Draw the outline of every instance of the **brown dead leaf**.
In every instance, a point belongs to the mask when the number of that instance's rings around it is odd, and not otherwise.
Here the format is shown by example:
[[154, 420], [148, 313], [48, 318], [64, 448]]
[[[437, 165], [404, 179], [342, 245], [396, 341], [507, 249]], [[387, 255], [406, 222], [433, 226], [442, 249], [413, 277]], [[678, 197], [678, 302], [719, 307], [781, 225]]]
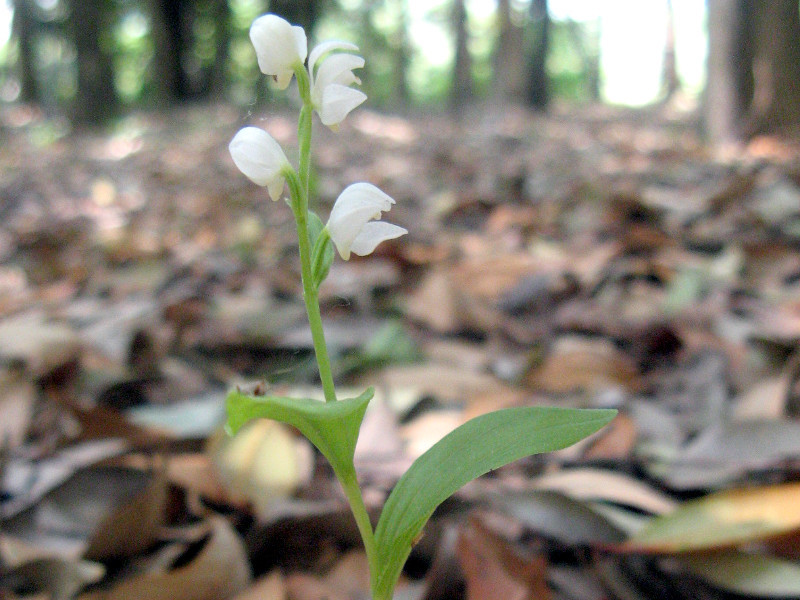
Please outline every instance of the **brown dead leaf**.
[[525, 378], [525, 384], [534, 389], [563, 394], [585, 391], [596, 392], [618, 387], [628, 390], [635, 390], [639, 388], [638, 374], [633, 361], [626, 355], [614, 347], [608, 340], [573, 337], [563, 337], [557, 341], [542, 365], [531, 370]]
[[152, 477], [149, 484], [123, 505], [116, 508], [100, 522], [92, 536], [85, 554], [86, 559], [99, 561], [132, 556], [145, 550], [153, 544], [160, 528], [166, 523], [167, 488], [166, 475], [163, 468]]
[[214, 517], [208, 521], [209, 534], [204, 546], [198, 555], [189, 563], [166, 572], [158, 573], [149, 573], [129, 578], [106, 590], [99, 590], [81, 595], [78, 600], [128, 600], [140, 598], [151, 600], [217, 600], [233, 596], [246, 588], [252, 575], [244, 546], [238, 535], [227, 521], [220, 517]]
[[478, 372], [443, 364], [429, 363], [416, 365], [390, 367], [370, 375], [372, 382], [378, 381], [389, 389], [416, 389], [419, 396], [431, 396], [442, 402], [463, 403], [481, 395], [500, 393], [510, 388], [506, 384], [490, 374]]
[[458, 300], [453, 288], [448, 270], [444, 268], [434, 268], [427, 274], [414, 294], [407, 300], [406, 313], [409, 318], [423, 324], [435, 332], [442, 334], [456, 332], [464, 326], [459, 311]]
[[286, 587], [288, 600], [349, 600], [347, 596], [338, 593], [334, 590], [326, 583], [318, 578], [313, 576], [301, 573], [294, 573], [286, 576]]
[[32, 376], [23, 365], [11, 365], [0, 372], [0, 414], [4, 415], [0, 424], [0, 445], [6, 449], [14, 449], [21, 445], [25, 440], [31, 420], [37, 395], [36, 387]]
[[366, 595], [370, 588], [370, 577], [368, 561], [365, 552], [361, 550], [353, 550], [344, 555], [324, 578], [325, 583], [333, 590], [345, 597], [354, 598]]
[[459, 561], [467, 582], [467, 600], [548, 600], [552, 597], [546, 580], [547, 561], [543, 556], [523, 557], [505, 540], [496, 535], [477, 519], [471, 519], [469, 526], [462, 531], [458, 539], [456, 550]]
[[287, 600], [286, 584], [279, 570], [275, 570], [269, 574], [256, 580], [252, 585], [243, 592], [236, 595], [232, 600]]
[[[207, 454], [198, 453], [172, 454], [166, 459], [167, 479], [170, 484], [218, 504], [229, 504], [244, 509], [247, 503], [245, 498], [236, 496], [227, 489], [220, 480], [217, 469]], [[150, 460], [147, 456], [139, 454], [130, 454], [113, 463], [139, 469], [145, 469], [150, 465]]]
[[638, 439], [638, 428], [636, 422], [627, 414], [619, 413], [608, 426], [604, 428], [589, 446], [584, 455], [587, 460], [624, 460], [631, 456]]

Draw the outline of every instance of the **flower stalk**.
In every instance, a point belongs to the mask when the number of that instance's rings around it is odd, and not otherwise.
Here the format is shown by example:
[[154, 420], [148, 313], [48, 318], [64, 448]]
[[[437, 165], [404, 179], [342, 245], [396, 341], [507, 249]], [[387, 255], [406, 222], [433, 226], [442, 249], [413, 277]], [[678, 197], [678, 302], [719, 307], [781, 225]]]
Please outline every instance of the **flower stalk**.
[[[295, 171], [278, 144], [266, 131], [253, 127], [246, 127], [235, 136], [230, 146], [231, 154], [238, 168], [256, 184], [267, 188], [270, 197], [275, 201], [283, 194], [284, 186], [289, 188], [289, 203], [296, 222], [303, 294], [321, 383], [326, 403], [335, 403], [337, 399], [329, 354], [325, 339], [319, 302], [318, 290], [330, 267], [334, 245], [346, 261], [352, 253], [363, 255], [371, 253], [380, 242], [406, 233], [405, 229], [384, 222], [371, 222], [392, 206], [394, 200], [370, 184], [355, 184], [346, 189], [337, 200], [327, 225], [322, 226], [316, 214], [313, 239], [311, 234], [309, 198], [310, 190], [312, 118], [315, 111], [324, 125], [333, 129], [367, 97], [349, 86], [360, 82], [352, 71], [365, 65], [362, 57], [341, 51], [357, 51], [357, 47], [347, 42], [324, 42], [311, 51], [306, 68], [307, 47], [304, 31], [273, 15], [266, 15], [254, 21], [250, 34], [262, 72], [272, 77], [278, 89], [285, 89], [295, 77], [302, 104], [298, 121], [298, 165]], [[371, 573], [379, 568], [375, 534], [364, 502], [351, 455], [346, 462], [334, 461], [334, 470], [349, 503], [364, 544]]]

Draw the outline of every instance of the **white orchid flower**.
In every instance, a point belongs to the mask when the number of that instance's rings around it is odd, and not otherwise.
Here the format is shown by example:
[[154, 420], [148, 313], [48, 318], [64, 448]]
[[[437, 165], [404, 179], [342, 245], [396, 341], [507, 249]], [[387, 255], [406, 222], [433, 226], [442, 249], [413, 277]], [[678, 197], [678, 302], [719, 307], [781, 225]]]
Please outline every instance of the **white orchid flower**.
[[284, 89], [288, 87], [294, 73], [294, 67], [304, 65], [307, 54], [307, 43], [306, 34], [301, 26], [293, 26], [287, 21], [273, 14], [266, 14], [256, 19], [252, 24], [250, 30], [250, 38], [256, 51], [259, 67], [264, 74], [273, 76], [278, 89]]
[[311, 100], [324, 125], [335, 128], [355, 108], [365, 101], [367, 97], [363, 92], [350, 87], [353, 83], [360, 84], [360, 80], [354, 75], [353, 70], [364, 66], [365, 62], [362, 57], [347, 53], [334, 53], [322, 60], [316, 69], [316, 64], [323, 55], [336, 50], [357, 51], [358, 47], [351, 43], [340, 41], [328, 41], [317, 45], [309, 54], [308, 70], [311, 82]]
[[392, 224], [375, 220], [380, 218], [382, 212], [388, 211], [395, 202], [392, 198], [372, 184], [361, 182], [348, 186], [338, 197], [331, 211], [326, 227], [340, 255], [344, 260], [348, 260], [351, 252], [361, 256], [369, 255], [381, 242], [399, 237], [407, 233], [406, 229]]
[[245, 127], [236, 134], [229, 145], [229, 150], [234, 162], [241, 172], [258, 185], [267, 187], [269, 195], [273, 200], [277, 200], [283, 192], [285, 179], [283, 172], [283, 168], [291, 168], [288, 160], [277, 141], [264, 130], [254, 127]]

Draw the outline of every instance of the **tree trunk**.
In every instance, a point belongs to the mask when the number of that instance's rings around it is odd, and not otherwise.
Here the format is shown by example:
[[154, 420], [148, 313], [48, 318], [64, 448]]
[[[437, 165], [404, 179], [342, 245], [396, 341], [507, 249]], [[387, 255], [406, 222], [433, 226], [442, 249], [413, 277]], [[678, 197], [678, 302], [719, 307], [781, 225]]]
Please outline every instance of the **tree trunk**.
[[522, 101], [525, 87], [524, 32], [523, 28], [513, 23], [511, 4], [510, 0], [499, 0], [497, 10], [498, 36], [493, 58], [493, 94], [496, 99], [508, 101]]
[[532, 0], [530, 10], [534, 38], [531, 57], [528, 92], [528, 102], [531, 107], [537, 110], [545, 110], [549, 99], [546, 66], [546, 62], [549, 43], [549, 30], [550, 24], [547, 0]]
[[680, 88], [680, 82], [678, 76], [676, 64], [675, 43], [675, 33], [674, 12], [672, 0], [667, 0], [667, 11], [666, 36], [663, 56], [662, 75], [662, 98], [664, 102], [668, 102]]
[[231, 37], [230, 16], [230, 8], [227, 0], [214, 0], [213, 7], [215, 23], [215, 56], [210, 78], [209, 95], [213, 98], [219, 100], [224, 99], [228, 86], [227, 78], [230, 41]]
[[458, 112], [472, 99], [472, 88], [471, 59], [468, 47], [467, 14], [464, 0], [454, 0], [452, 8], [452, 19], [455, 42], [455, 52], [450, 101], [453, 112]]
[[753, 95], [750, 113], [751, 133], [776, 132], [796, 133], [800, 131], [800, 13], [797, 0], [773, 0], [769, 2], [752, 3], [755, 13], [755, 57], [753, 63]]
[[109, 10], [108, 4], [102, 0], [72, 0], [69, 27], [76, 50], [77, 76], [77, 92], [72, 116], [75, 123], [81, 125], [95, 125], [103, 123], [115, 113], [117, 103], [113, 77], [114, 73], [111, 55], [103, 45], [102, 39], [108, 30]]
[[153, 68], [154, 88], [157, 105], [164, 107], [185, 99], [189, 96], [188, 82], [183, 67], [183, 59], [187, 44], [184, 24], [185, 14], [189, 3], [185, 0], [150, 0], [151, 28], [154, 46]]
[[741, 51], [737, 49], [742, 40], [750, 37], [744, 34], [744, 10], [741, 0], [708, 0], [708, 37], [707, 82], [704, 103], [704, 116], [706, 134], [713, 143], [729, 143], [740, 139], [742, 120], [745, 106], [740, 95], [744, 79], [743, 71], [747, 71], [747, 66], [739, 61]]
[[14, 9], [12, 27], [12, 31], [16, 38], [19, 50], [19, 56], [17, 66], [20, 84], [20, 91], [19, 100], [34, 103], [41, 101], [38, 80], [36, 76], [37, 68], [35, 57], [35, 36], [37, 25], [33, 12], [32, 0], [14, 0], [13, 5]]

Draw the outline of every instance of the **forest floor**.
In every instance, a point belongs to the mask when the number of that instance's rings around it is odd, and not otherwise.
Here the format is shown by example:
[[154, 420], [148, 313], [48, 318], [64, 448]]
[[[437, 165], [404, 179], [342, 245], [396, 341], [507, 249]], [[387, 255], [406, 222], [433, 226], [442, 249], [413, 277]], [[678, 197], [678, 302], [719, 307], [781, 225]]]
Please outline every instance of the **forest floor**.
[[[800, 146], [765, 137], [715, 154], [704, 146], [691, 117], [662, 110], [555, 109], [546, 117], [508, 106], [454, 118], [438, 115], [402, 117], [358, 109], [337, 132], [315, 129], [313, 186], [323, 221], [340, 190], [354, 181], [371, 181], [397, 200], [386, 220], [409, 229], [408, 236], [381, 245], [371, 257], [336, 262], [321, 291], [325, 327], [342, 396], [376, 386], [355, 457], [368, 506], [377, 514], [388, 492], [413, 459], [458, 424], [490, 410], [521, 405], [619, 408], [619, 417], [599, 434], [565, 451], [523, 459], [469, 485], [439, 509], [412, 554], [396, 598], [494, 600], [800, 597], [800, 386]], [[62, 135], [61, 126], [23, 106], [0, 110], [0, 334], [0, 598], [36, 597], [341, 600], [368, 598], [368, 578], [354, 523], [327, 464], [300, 437], [270, 422], [259, 423], [233, 442], [222, 430], [226, 389], [259, 383], [281, 394], [320, 397], [301, 296], [291, 212], [235, 170], [226, 145], [244, 124], [262, 126], [289, 149], [295, 146], [293, 114], [278, 112], [243, 116], [230, 107], [189, 107], [164, 115], [130, 115], [105, 134]]]

